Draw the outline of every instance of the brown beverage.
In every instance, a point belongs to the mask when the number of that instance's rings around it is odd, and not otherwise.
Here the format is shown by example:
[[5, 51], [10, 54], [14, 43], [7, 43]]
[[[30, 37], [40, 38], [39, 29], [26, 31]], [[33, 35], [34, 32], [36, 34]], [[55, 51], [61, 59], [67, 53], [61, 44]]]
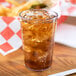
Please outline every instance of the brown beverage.
[[25, 59], [24, 58], [25, 64], [28, 68], [29, 68], [34, 71], [42, 71], [50, 67], [52, 63], [53, 48], [54, 44], [54, 36], [55, 28], [56, 24], [57, 14], [53, 12], [49, 17], [49, 13], [47, 11], [43, 10], [38, 10], [34, 9], [36, 10], [30, 10], [24, 11], [20, 13], [21, 21], [22, 32], [23, 38], [23, 47]]

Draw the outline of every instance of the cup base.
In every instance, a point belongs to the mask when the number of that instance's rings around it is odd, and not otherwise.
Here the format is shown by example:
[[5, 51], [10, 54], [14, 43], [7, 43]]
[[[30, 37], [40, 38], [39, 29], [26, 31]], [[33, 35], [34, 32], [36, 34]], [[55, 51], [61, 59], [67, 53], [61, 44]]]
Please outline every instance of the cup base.
[[24, 65], [25, 67], [31, 71], [40, 72], [47, 70], [52, 66], [48, 66], [47, 68], [38, 70], [34, 69], [33, 69], [29, 67], [25, 64]]

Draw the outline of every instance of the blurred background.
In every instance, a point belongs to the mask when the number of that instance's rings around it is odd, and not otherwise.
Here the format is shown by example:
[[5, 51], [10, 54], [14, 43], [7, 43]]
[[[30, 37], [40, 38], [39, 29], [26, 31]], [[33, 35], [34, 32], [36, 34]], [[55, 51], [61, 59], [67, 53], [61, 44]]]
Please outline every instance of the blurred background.
[[[20, 26], [19, 21], [16, 21], [17, 18], [15, 17], [18, 17], [18, 13], [24, 10], [31, 9], [47, 9], [50, 13], [50, 11], [54, 11], [58, 13], [58, 20], [56, 33], [55, 38], [55, 42], [65, 45], [69, 47], [76, 48], [76, 0], [0, 0], [0, 32], [5, 31], [2, 35], [0, 33], [0, 45], [6, 44], [7, 41], [8, 43], [8, 40], [12, 38], [12, 34], [15, 34], [13, 32], [14, 32], [17, 33], [17, 34], [20, 39], [16, 39], [20, 41], [17, 42], [19, 42], [17, 46], [14, 47], [13, 44], [14, 46], [14, 44], [11, 43], [11, 41], [9, 42], [12, 47], [14, 48], [7, 49], [6, 52], [10, 53], [7, 51], [11, 50], [13, 51], [21, 47], [22, 46], [21, 37]], [[6, 54], [5, 51], [5, 50], [2, 49], [0, 50], [2, 54]], [[10, 32], [11, 32], [11, 33], [9, 33], [9, 37], [5, 36], [8, 31]], [[9, 27], [10, 29], [6, 29], [6, 30], [4, 29], [8, 27], [9, 24], [11, 26]], [[18, 25], [18, 26], [14, 28], [14, 25]], [[9, 45], [7, 43], [6, 47]], [[13, 31], [12, 33], [11, 31], [11, 30]], [[16, 41], [15, 43], [17, 43]]]

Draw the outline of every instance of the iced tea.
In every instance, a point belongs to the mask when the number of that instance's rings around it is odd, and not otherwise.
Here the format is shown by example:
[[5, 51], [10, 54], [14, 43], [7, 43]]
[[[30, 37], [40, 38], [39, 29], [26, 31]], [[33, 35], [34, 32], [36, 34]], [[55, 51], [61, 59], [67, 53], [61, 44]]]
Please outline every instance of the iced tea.
[[42, 71], [50, 67], [52, 63], [53, 48], [54, 44], [54, 36], [56, 23], [57, 15], [55, 13], [49, 16], [49, 13], [47, 11], [43, 10], [26, 10], [28, 11], [24, 11], [20, 13], [21, 21], [22, 32], [23, 42], [23, 47], [25, 59], [24, 58], [25, 64], [28, 68], [29, 68], [34, 71]]

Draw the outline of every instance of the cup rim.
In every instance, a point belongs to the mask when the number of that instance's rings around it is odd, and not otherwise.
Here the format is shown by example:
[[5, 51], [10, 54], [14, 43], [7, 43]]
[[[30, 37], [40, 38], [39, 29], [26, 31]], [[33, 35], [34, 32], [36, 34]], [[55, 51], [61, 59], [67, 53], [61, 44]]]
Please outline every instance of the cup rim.
[[[55, 14], [53, 18], [52, 19], [50, 14], [49, 12], [50, 17], [51, 18], [47, 18], [44, 20], [49, 20], [58, 19], [58, 13], [54, 11], [49, 11]], [[48, 12], [47, 10], [41, 9], [30, 9], [28, 10], [24, 10], [27, 11], [43, 11]], [[20, 18], [24, 19], [25, 20], [26, 20], [25, 17], [21, 16], [21, 13], [25, 11], [23, 11], [19, 13]], [[41, 20], [43, 19], [38, 19]]]

